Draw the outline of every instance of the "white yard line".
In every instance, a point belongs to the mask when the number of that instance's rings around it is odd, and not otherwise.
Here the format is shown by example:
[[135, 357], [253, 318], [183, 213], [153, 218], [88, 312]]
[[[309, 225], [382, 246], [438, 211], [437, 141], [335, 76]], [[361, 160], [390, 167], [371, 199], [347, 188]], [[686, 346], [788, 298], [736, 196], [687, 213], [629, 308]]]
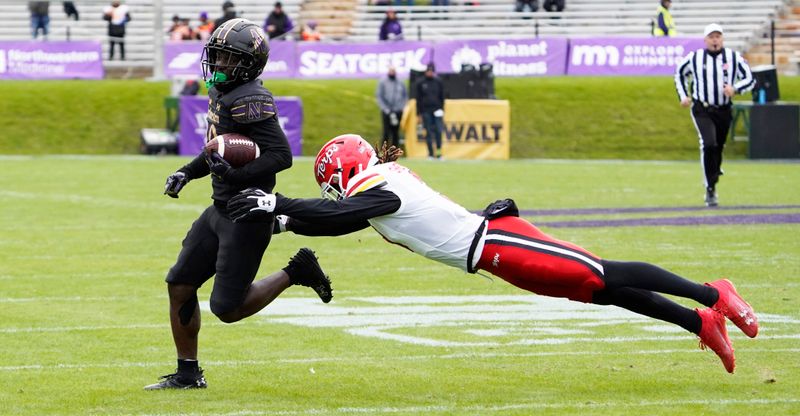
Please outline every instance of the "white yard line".
[[[228, 413], [215, 413], [219, 416], [244, 416], [277, 415], [281, 416], [300, 415], [357, 414], [395, 414], [399, 413], [416, 414], [448, 413], [465, 414], [481, 414], [514, 410], [582, 409], [588, 411], [592, 410], [637, 409], [656, 407], [675, 408], [679, 406], [731, 406], [792, 404], [800, 403], [800, 399], [727, 399], [665, 400], [630, 402], [558, 402], [510, 403], [487, 406], [483, 405], [471, 406], [444, 405], [424, 406], [392, 407], [343, 407], [330, 409], [316, 408], [297, 410], [244, 410]], [[174, 413], [158, 413], [154, 414], [138, 414], [138, 416], [163, 416], [178, 415]], [[183, 415], [202, 415], [205, 413], [179, 413]]]
[[[504, 353], [500, 352], [448, 354], [410, 355], [390, 357], [386, 355], [377, 356], [295, 358], [268, 360], [253, 360], [203, 361], [204, 366], [217, 368], [223, 367], [262, 366], [268, 367], [277, 364], [345, 363], [351, 363], [355, 365], [366, 363], [384, 363], [400, 361], [415, 361], [461, 359], [518, 358], [531, 357], [568, 356], [609, 356], [642, 355], [693, 354], [706, 352], [696, 348], [672, 349], [597, 351], [545, 351], [521, 353]], [[0, 366], [0, 372], [13, 372], [29, 370], [42, 370], [46, 371], [65, 370], [144, 368], [158, 368], [169, 369], [169, 364], [165, 361], [156, 362], [133, 362], [70, 364], [66, 363], [50, 364], [30, 364], [11, 366]], [[800, 352], [800, 348], [758, 348], [756, 349], [743, 349], [737, 352], [750, 354], [773, 353], [789, 353], [794, 354]]]

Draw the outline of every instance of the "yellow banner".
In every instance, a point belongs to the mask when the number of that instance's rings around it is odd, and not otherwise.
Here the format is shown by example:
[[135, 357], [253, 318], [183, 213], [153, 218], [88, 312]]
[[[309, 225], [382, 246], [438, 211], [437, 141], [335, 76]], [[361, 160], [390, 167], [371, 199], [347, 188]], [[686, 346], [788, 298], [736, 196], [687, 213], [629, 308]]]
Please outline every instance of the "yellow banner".
[[[445, 159], [510, 159], [510, 109], [509, 102], [505, 100], [482, 100], [460, 99], [458, 100], [446, 100], [444, 108], [444, 130], [442, 136], [442, 154]], [[417, 138], [417, 126], [416, 103], [412, 98], [407, 104], [401, 122], [401, 126], [405, 134], [405, 143], [406, 155], [411, 158], [424, 158], [428, 156], [427, 146], [424, 135]]]

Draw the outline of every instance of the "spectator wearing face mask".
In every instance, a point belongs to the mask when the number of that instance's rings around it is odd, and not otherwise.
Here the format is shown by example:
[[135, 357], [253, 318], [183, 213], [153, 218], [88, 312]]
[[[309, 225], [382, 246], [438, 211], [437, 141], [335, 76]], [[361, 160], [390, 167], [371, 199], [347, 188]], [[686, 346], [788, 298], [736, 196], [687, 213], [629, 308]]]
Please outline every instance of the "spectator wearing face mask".
[[400, 120], [405, 106], [408, 99], [408, 94], [404, 83], [398, 80], [396, 74], [396, 68], [390, 67], [385, 78], [382, 79], [378, 84], [376, 92], [376, 98], [381, 111], [383, 130], [382, 140], [389, 146], [400, 147], [400, 139], [399, 132]]

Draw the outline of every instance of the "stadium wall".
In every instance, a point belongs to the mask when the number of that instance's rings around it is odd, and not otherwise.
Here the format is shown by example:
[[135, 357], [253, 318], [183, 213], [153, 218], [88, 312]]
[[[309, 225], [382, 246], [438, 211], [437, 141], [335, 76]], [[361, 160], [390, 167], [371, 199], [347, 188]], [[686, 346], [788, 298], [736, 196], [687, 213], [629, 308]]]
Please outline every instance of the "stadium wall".
[[[697, 138], [686, 110], [678, 106], [671, 77], [577, 77], [558, 77], [500, 78], [496, 80], [496, 95], [511, 102], [511, 158], [641, 159], [694, 160], [697, 156]], [[170, 83], [136, 80], [72, 81], [0, 81], [4, 96], [0, 103], [0, 154], [137, 154], [139, 150], [140, 128], [165, 126], [166, 120], [163, 102], [170, 89]], [[296, 96], [302, 98], [305, 115], [303, 154], [312, 154], [330, 137], [345, 132], [354, 132], [376, 141], [380, 133], [380, 117], [374, 100], [375, 80], [267, 80], [266, 85], [275, 95]], [[800, 101], [800, 77], [781, 77], [779, 83], [783, 101]], [[747, 142], [735, 142], [726, 149], [726, 157], [743, 158], [747, 153]], [[739, 100], [750, 100], [750, 95], [744, 95]]]

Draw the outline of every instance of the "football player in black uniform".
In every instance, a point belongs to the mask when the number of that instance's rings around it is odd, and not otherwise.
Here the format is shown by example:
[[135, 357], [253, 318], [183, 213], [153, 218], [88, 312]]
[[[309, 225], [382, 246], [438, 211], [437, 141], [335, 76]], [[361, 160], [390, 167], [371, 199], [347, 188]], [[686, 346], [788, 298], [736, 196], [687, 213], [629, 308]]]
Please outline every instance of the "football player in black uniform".
[[213, 202], [192, 225], [185, 238], [178, 259], [167, 275], [171, 329], [177, 351], [178, 367], [175, 373], [163, 377], [160, 382], [146, 386], [146, 390], [206, 388], [206, 382], [197, 360], [200, 313], [196, 290], [209, 279], [215, 276], [210, 302], [211, 311], [224, 323], [236, 322], [261, 310], [288, 287], [295, 284], [311, 287], [325, 303], [329, 302], [332, 296], [330, 282], [321, 269], [313, 252], [306, 248], [301, 249], [284, 269], [254, 282], [264, 252], [270, 241], [274, 218], [267, 218], [257, 224], [237, 224], [231, 221], [226, 206], [229, 199], [245, 188], [256, 187], [269, 191], [275, 187], [277, 173], [292, 166], [292, 156], [286, 137], [279, 124], [273, 97], [258, 78], [267, 63], [269, 51], [266, 37], [260, 27], [245, 19], [232, 19], [216, 29], [205, 45], [202, 63], [204, 76], [209, 92], [207, 141], [226, 133], [238, 133], [249, 137], [259, 146], [261, 156], [240, 168], [234, 168], [215, 153], [209, 156], [203, 153], [168, 177], [164, 193], [175, 199], [189, 181], [212, 174]]

